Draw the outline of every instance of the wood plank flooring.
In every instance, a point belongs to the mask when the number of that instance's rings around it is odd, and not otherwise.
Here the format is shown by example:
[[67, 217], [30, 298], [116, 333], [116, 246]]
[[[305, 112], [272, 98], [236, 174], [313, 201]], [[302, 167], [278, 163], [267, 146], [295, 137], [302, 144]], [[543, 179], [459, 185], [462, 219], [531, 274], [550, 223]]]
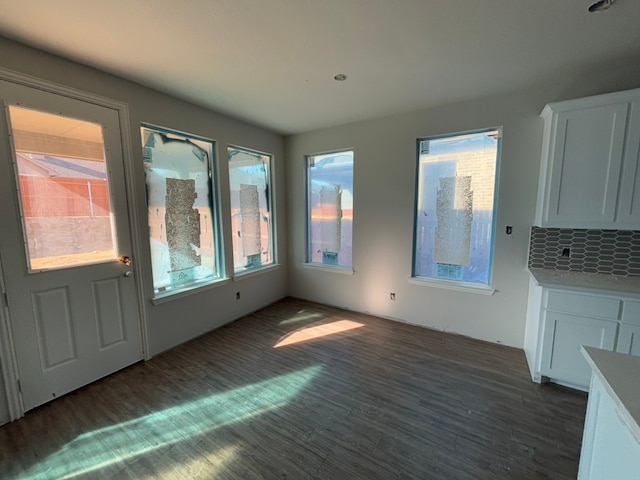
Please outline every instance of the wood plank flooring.
[[294, 299], [287, 299], [163, 354], [146, 363], [139, 363], [28, 413], [24, 418], [0, 428], [0, 479], [96, 478], [131, 479], [474, 479], [576, 479], [587, 395], [552, 385], [537, 385], [531, 382], [522, 351]]

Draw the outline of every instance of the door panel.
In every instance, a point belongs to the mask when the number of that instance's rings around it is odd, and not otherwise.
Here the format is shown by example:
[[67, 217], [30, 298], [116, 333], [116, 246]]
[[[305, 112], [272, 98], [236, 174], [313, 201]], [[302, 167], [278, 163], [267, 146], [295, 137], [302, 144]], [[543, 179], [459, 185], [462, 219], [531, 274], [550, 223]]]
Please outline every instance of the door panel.
[[77, 347], [72, 325], [68, 286], [39, 292], [32, 292], [32, 304], [34, 308], [34, 316], [40, 356], [43, 372], [77, 359]]
[[99, 348], [104, 349], [122, 342], [126, 341], [124, 324], [125, 320], [120, 292], [120, 285], [117, 279], [107, 279], [92, 283], [92, 288], [95, 316], [97, 323], [97, 329], [99, 333]]
[[5, 81], [0, 81], [0, 98], [4, 107], [0, 120], [0, 219], [3, 226], [0, 244], [24, 408], [28, 410], [140, 360], [142, 355], [135, 277], [130, 266], [117, 261], [120, 256], [132, 257], [118, 111], [113, 109]]

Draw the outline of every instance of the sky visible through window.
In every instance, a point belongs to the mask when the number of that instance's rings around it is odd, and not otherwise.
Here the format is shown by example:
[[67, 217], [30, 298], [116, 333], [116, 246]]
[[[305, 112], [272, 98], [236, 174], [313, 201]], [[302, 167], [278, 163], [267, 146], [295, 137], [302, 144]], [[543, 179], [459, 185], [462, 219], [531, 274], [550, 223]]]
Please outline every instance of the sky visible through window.
[[309, 243], [308, 262], [336, 266], [348, 267], [352, 266], [353, 184], [353, 151], [343, 151], [332, 153], [307, 156], [308, 192], [308, 213]]

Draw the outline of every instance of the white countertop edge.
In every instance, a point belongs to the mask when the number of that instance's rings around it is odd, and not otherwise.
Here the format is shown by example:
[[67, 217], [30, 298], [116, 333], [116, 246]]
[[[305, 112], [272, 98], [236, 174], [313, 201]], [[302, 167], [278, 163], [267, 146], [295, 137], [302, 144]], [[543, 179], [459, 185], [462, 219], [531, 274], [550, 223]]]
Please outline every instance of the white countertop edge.
[[611, 294], [611, 293], [636, 297], [640, 297], [640, 276], [630, 276], [624, 277], [611, 275], [587, 273], [536, 268], [528, 268], [530, 275], [539, 286], [552, 288], [555, 287], [570, 290], [597, 293]]
[[640, 357], [584, 346], [580, 347], [583, 354], [593, 371], [601, 380], [607, 392], [613, 400], [618, 410], [618, 417], [629, 429], [636, 440], [640, 443]]

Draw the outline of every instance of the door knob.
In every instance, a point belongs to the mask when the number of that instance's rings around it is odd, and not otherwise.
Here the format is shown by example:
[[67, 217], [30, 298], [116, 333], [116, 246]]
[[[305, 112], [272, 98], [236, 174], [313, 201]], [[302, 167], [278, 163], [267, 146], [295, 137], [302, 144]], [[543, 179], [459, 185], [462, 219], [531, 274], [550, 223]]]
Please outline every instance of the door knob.
[[124, 265], [129, 266], [132, 264], [130, 257], [126, 256], [121, 256], [120, 258], [119, 256], [119, 261], [124, 264]]
[[124, 274], [125, 277], [131, 277], [133, 276], [133, 272], [131, 271], [126, 271]]

